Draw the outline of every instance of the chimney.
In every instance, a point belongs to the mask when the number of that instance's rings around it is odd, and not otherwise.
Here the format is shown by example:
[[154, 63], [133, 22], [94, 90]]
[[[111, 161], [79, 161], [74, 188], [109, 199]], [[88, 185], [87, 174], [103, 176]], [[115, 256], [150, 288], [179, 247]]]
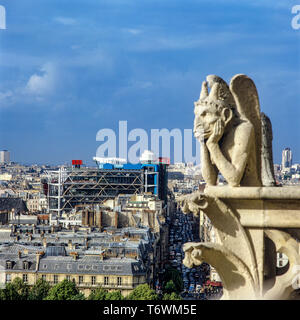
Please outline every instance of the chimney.
[[46, 248], [47, 246], [47, 239], [45, 238], [43, 238], [43, 247]]
[[105, 252], [102, 252], [100, 255], [100, 260], [103, 261], [104, 260], [106, 256]]
[[118, 212], [115, 212], [114, 221], [114, 225], [117, 229], [118, 227]]
[[37, 252], [36, 255], [36, 269], [34, 270], [38, 271], [40, 262], [40, 258], [44, 255], [44, 253], [42, 250], [41, 252]]
[[97, 214], [99, 214], [98, 217], [98, 226], [101, 232], [102, 226], [102, 211], [98, 211], [100, 212]]
[[85, 210], [82, 210], [82, 225], [86, 225], [85, 224], [86, 213]]
[[93, 214], [94, 216], [93, 212], [89, 212], [88, 215], [89, 213], [89, 225], [90, 227], [93, 226], [93, 221], [94, 219]]
[[89, 213], [87, 209], [85, 211], [85, 225], [89, 225], [88, 224]]
[[78, 253], [76, 252], [71, 252], [70, 255], [73, 256], [73, 260], [76, 261], [78, 258]]

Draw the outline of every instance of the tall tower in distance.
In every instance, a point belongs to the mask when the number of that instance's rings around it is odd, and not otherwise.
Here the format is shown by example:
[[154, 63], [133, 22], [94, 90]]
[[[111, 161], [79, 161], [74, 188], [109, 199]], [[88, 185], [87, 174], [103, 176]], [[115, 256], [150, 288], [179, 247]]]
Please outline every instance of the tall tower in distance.
[[285, 148], [282, 152], [282, 168], [281, 168], [282, 170], [288, 168], [290, 168], [292, 165], [292, 152], [290, 148]]
[[1, 150], [0, 153], [0, 164], [6, 164], [10, 162], [10, 152], [6, 150]]

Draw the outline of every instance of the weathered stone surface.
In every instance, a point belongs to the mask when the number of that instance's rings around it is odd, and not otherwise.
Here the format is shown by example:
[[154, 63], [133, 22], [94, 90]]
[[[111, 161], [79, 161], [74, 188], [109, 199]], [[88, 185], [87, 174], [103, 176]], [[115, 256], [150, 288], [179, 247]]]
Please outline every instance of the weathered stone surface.
[[272, 127], [270, 119], [263, 113], [261, 113], [262, 129], [262, 139], [261, 162], [261, 172], [262, 184], [265, 186], [275, 186], [276, 184], [275, 180], [273, 160], [272, 145], [273, 136], [272, 131]]
[[[216, 76], [208, 76], [207, 81], [203, 83], [199, 100], [194, 103], [195, 107], [195, 114], [194, 129], [195, 137], [201, 142], [201, 155], [202, 175], [208, 185], [216, 185], [218, 172], [224, 176], [229, 185], [234, 186], [244, 185], [253, 186], [261, 186], [260, 170], [261, 164], [260, 154], [261, 146], [261, 127], [260, 112], [258, 98], [255, 86], [251, 79], [244, 75], [237, 75], [231, 80], [230, 89], [224, 80]], [[208, 95], [207, 83], [212, 87]]]
[[[299, 245], [300, 225], [300, 187], [275, 187], [272, 154], [272, 133], [271, 122], [264, 114], [260, 114], [258, 95], [253, 81], [243, 74], [233, 77], [229, 86], [218, 76], [207, 76], [207, 82], [203, 83], [199, 100], [195, 104], [195, 113], [194, 132], [201, 145], [202, 174], [207, 184], [204, 193], [196, 192], [181, 199], [184, 212], [193, 212], [196, 216], [202, 211], [208, 216], [213, 225], [217, 235], [217, 243], [188, 243], [184, 245], [185, 257], [184, 264], [190, 267], [206, 261], [216, 268], [222, 280], [224, 288], [223, 299], [289, 299], [295, 288], [294, 269], [300, 267]], [[276, 267], [276, 252], [284, 253], [289, 258], [289, 265], [280, 276]], [[219, 171], [228, 182], [228, 186], [216, 186]], [[212, 90], [208, 92], [208, 84]]]

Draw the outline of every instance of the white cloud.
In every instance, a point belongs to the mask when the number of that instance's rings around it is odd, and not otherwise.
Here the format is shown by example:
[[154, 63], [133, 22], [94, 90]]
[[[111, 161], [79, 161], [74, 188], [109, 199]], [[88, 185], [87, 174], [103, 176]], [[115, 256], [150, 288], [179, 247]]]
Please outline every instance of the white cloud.
[[12, 97], [12, 95], [13, 95], [11, 91], [10, 90], [6, 92], [0, 92], [0, 101], [4, 100], [8, 98]]
[[32, 75], [29, 79], [26, 85], [26, 92], [32, 94], [39, 96], [44, 95], [46, 95], [50, 93], [54, 90], [55, 84], [56, 72], [54, 67], [51, 63], [47, 63], [40, 69], [41, 71], [41, 75], [35, 74]]
[[142, 30], [134, 28], [124, 28], [126, 29], [122, 29], [122, 31], [129, 33], [133, 35], [137, 35], [142, 33]]
[[72, 18], [66, 17], [56, 17], [55, 16], [54, 21], [64, 25], [72, 25], [76, 24], [76, 20]]

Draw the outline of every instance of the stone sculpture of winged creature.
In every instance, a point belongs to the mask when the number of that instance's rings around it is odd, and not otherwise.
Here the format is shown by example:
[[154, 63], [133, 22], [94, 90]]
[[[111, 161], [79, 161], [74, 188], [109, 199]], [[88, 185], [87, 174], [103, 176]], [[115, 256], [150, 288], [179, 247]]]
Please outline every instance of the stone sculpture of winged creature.
[[[196, 138], [200, 141], [201, 147], [201, 156], [202, 174], [204, 179], [208, 185], [216, 185], [219, 171], [230, 186], [260, 186], [263, 184], [262, 179], [261, 160], [262, 138], [262, 127], [260, 109], [258, 95], [254, 82], [248, 77], [242, 74], [238, 74], [231, 79], [230, 86], [222, 79], [218, 76], [212, 75], [207, 76], [207, 81], [203, 82], [199, 100], [194, 103], [195, 108], [194, 133]], [[211, 88], [209, 93], [208, 86]]]

